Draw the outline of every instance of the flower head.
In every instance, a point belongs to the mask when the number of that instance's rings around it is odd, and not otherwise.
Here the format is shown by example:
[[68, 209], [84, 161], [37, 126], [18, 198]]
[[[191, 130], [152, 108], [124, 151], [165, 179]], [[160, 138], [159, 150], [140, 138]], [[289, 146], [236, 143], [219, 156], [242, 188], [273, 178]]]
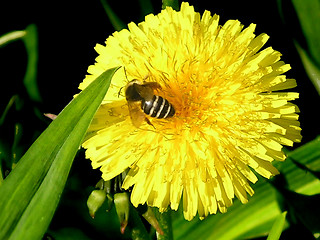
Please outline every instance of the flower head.
[[[191, 220], [197, 213], [201, 218], [218, 211], [225, 212], [235, 196], [243, 203], [248, 202], [248, 195], [255, 193], [249, 184], [257, 181], [256, 173], [268, 178], [278, 173], [271, 163], [274, 160], [283, 161], [286, 157], [282, 150], [282, 145], [290, 145], [301, 140], [297, 111], [298, 107], [289, 101], [298, 98], [298, 93], [281, 91], [296, 86], [295, 80], [286, 78], [283, 74], [291, 68], [280, 59], [281, 54], [270, 47], [260, 50], [269, 38], [266, 34], [254, 35], [255, 25], [252, 24], [246, 28], [237, 20], [229, 20], [223, 26], [218, 25], [219, 16], [206, 11], [201, 16], [187, 3], [182, 3], [180, 12], [167, 8], [157, 15], [147, 15], [145, 21], [138, 24], [130, 23], [127, 30], [116, 32], [106, 40], [106, 47], [98, 44], [95, 48], [99, 55], [96, 59], [96, 63], [88, 68], [88, 74], [78, 88], [83, 89], [105, 70], [117, 66], [125, 66], [115, 74], [108, 92], [90, 127], [83, 145], [86, 150], [86, 156], [91, 159], [93, 168], [100, 168], [104, 180], [109, 180], [129, 168], [129, 172], [123, 184], [124, 189], [132, 187], [131, 200], [134, 206], [146, 203], [163, 211], [170, 207], [176, 211], [182, 199], [185, 219]], [[133, 78], [145, 83], [157, 83], [160, 87], [153, 89], [153, 94], [164, 98], [175, 108], [174, 116], [161, 119], [145, 115], [145, 120], [138, 128], [132, 123], [124, 89]]]

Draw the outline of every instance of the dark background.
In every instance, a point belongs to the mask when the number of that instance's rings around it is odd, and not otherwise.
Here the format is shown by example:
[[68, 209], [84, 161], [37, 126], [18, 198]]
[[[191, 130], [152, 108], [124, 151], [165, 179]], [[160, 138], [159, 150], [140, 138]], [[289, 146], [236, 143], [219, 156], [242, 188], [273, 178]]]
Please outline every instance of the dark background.
[[[41, 112], [59, 113], [77, 91], [78, 84], [83, 80], [88, 66], [94, 63], [94, 59], [97, 55], [93, 48], [97, 43], [104, 44], [105, 40], [114, 30], [99, 0], [89, 1], [66, 1], [59, 0], [50, 2], [22, 1], [6, 1], [1, 4], [0, 13], [0, 35], [15, 30], [24, 30], [28, 24], [35, 23], [38, 29], [39, 42], [38, 83], [43, 101], [37, 105]], [[271, 37], [265, 46], [271, 46], [283, 54], [282, 59], [287, 63], [291, 64], [292, 68], [286, 75], [290, 78], [296, 78], [298, 85], [297, 91], [301, 94], [300, 99], [296, 101], [302, 111], [300, 120], [302, 125], [303, 143], [312, 140], [319, 132], [319, 119], [315, 113], [315, 102], [319, 102], [319, 98], [306, 74], [293, 44], [292, 37], [297, 38], [304, 47], [304, 40], [294, 10], [289, 1], [284, 1], [285, 16], [286, 24], [284, 24], [279, 13], [276, 0], [252, 1], [199, 1], [189, 1], [201, 14], [206, 9], [221, 16], [220, 24], [222, 24], [229, 19], [239, 19], [246, 27], [251, 23], [257, 23], [256, 35], [265, 32]], [[21, 83], [25, 72], [26, 62], [26, 53], [22, 41], [16, 41], [0, 49], [1, 65], [0, 65], [2, 85], [0, 91], [0, 112], [4, 109], [11, 96], [15, 94], [25, 95], [24, 87]], [[125, 24], [131, 21], [138, 23], [144, 19], [138, 1], [109, 1], [111, 6]], [[160, 1], [153, 1], [154, 12], [159, 13], [161, 6]]]
[[[34, 102], [29, 99], [22, 82], [25, 73], [27, 57], [23, 41], [15, 41], [0, 49], [0, 71], [1, 75], [0, 100], [0, 113], [2, 113], [12, 96], [18, 94], [22, 107], [17, 110], [10, 110], [6, 119], [5, 128], [1, 128], [0, 133], [1, 139], [6, 139], [8, 146], [14, 141], [14, 126], [18, 121], [23, 128], [23, 134], [20, 142], [22, 154], [48, 125], [51, 121], [36, 113], [51, 113], [58, 114], [79, 90], [76, 88], [85, 76], [88, 66], [94, 63], [94, 59], [97, 55], [93, 48], [97, 43], [104, 44], [105, 39], [115, 31], [110, 22], [99, 0], [89, 1], [57, 1], [2, 1], [0, 9], [0, 35], [15, 30], [23, 30], [30, 24], [36, 24], [38, 30], [39, 54], [37, 79], [42, 101]], [[296, 147], [313, 139], [319, 134], [319, 97], [308, 77], [293, 44], [293, 38], [297, 39], [302, 46], [307, 48], [300, 27], [299, 22], [289, 1], [283, 1], [282, 7], [285, 11], [280, 14], [277, 0], [250, 1], [234, 1], [226, 0], [220, 1], [194, 0], [189, 2], [201, 15], [205, 9], [220, 15], [220, 24], [224, 24], [229, 19], [239, 19], [246, 27], [251, 23], [257, 24], [256, 34], [266, 33], [271, 37], [266, 46], [271, 46], [283, 54], [282, 59], [293, 67], [286, 75], [297, 80], [298, 86], [294, 91], [300, 92], [300, 99], [295, 102], [301, 110], [300, 118], [303, 138], [302, 143], [294, 145]], [[86, 211], [86, 199], [95, 184], [99, 179], [100, 173], [91, 169], [89, 160], [84, 160], [84, 155], [81, 150], [76, 159], [60, 206], [54, 218], [50, 229], [58, 229], [62, 226], [80, 228], [84, 226], [86, 235], [93, 239], [92, 233], [97, 234], [97, 228], [103, 235], [105, 225], [91, 227], [92, 221]], [[132, 21], [137, 23], [143, 20], [143, 13], [137, 0], [125, 1], [108, 1], [112, 8], [126, 24]], [[109, 234], [114, 233], [119, 237], [118, 228], [116, 224], [109, 223]], [[158, 13], [161, 8], [161, 1], [153, 1], [154, 14]], [[95, 235], [95, 239], [99, 239], [99, 235]], [[84, 210], [80, 214], [79, 209]]]

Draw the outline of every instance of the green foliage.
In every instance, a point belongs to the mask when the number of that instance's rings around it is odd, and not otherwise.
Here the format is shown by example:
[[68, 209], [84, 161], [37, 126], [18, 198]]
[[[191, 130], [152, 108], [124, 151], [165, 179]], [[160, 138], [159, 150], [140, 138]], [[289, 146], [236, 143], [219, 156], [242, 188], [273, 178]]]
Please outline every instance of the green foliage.
[[[300, 46], [298, 42], [295, 43], [298, 52], [300, 56], [301, 60], [310, 79], [318, 93], [320, 96], [320, 68], [315, 65], [315, 64], [310, 58], [307, 52]], [[320, 19], [319, 20], [320, 22]], [[320, 53], [319, 54], [320, 56]]]
[[318, 67], [320, 67], [320, 25], [316, 23], [320, 23], [320, 1], [316, 0], [300, 1], [302, 0], [293, 0], [292, 2], [298, 16], [301, 26], [303, 32], [308, 45], [308, 49], [310, 54], [311, 59], [313, 60]]
[[13, 41], [18, 40], [22, 38], [26, 35], [26, 31], [22, 30], [23, 31], [16, 31], [10, 32], [5, 34], [0, 37], [0, 47], [4, 47], [5, 46], [9, 43]]
[[127, 26], [122, 21], [112, 9], [108, 3], [107, 0], [100, 0], [101, 3], [112, 25], [116, 31], [119, 31], [125, 28]]
[[283, 212], [285, 213], [280, 214], [276, 219], [273, 225], [272, 224], [272, 229], [271, 229], [269, 234], [267, 240], [276, 240], [280, 239], [280, 237], [283, 227], [285, 223], [285, 220], [287, 212]]
[[15, 31], [5, 34], [0, 37], [0, 47], [6, 46], [9, 43], [13, 41], [20, 40], [20, 39], [24, 42], [27, 53], [28, 59], [27, 64], [26, 71], [23, 82], [26, 89], [29, 95], [30, 99], [37, 101], [41, 101], [41, 98], [37, 83], [37, 75], [38, 53], [38, 39], [37, 28], [35, 24], [30, 24], [25, 30], [21, 31]]
[[[300, 26], [296, 25], [292, 25], [295, 23], [295, 19], [287, 19], [286, 15], [294, 15], [293, 10], [285, 15], [285, 13], [290, 7], [287, 1], [282, 0], [278, 0], [278, 4], [282, 18], [286, 22], [288, 26], [290, 26], [294, 40], [295, 45], [302, 62], [304, 66], [305, 70], [318, 93], [320, 95], [320, 29], [320, 25], [315, 23], [320, 23], [320, 2], [317, 0], [306, 0], [308, 1], [295, 0], [291, 1], [296, 13]], [[296, 32], [299, 32], [299, 26], [304, 36], [297, 35]]]
[[102, 101], [110, 84], [111, 79], [116, 69], [110, 69], [102, 74], [87, 88], [78, 95], [59, 115], [41, 135], [25, 154], [19, 162], [19, 163], [2, 184], [0, 188], [0, 223], [0, 239], [39, 239], [45, 232], [50, 222], [58, 203], [74, 158], [89, 125], [95, 113]]
[[30, 98], [35, 101], [41, 101], [41, 98], [40, 93], [37, 86], [37, 75], [38, 53], [38, 38], [36, 25], [32, 24], [28, 26], [27, 27], [25, 31], [27, 33], [24, 35], [22, 39], [25, 45], [27, 52], [28, 58], [26, 71], [23, 82], [28, 93]]

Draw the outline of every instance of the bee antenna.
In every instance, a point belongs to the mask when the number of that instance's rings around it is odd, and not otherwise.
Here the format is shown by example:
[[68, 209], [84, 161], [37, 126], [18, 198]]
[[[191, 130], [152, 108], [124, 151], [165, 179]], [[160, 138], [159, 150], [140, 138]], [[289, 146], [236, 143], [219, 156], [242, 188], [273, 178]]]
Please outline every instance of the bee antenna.
[[125, 66], [123, 66], [124, 71], [126, 79], [128, 80], [127, 74], [125, 68]]
[[120, 97], [121, 93], [121, 92], [124, 87], [121, 87], [118, 93], [118, 99]]
[[[121, 93], [121, 92], [124, 87], [121, 87], [118, 93], [118, 99], [120, 97]], [[125, 66], [123, 66], [125, 76], [128, 82], [127, 72], [126, 74]]]

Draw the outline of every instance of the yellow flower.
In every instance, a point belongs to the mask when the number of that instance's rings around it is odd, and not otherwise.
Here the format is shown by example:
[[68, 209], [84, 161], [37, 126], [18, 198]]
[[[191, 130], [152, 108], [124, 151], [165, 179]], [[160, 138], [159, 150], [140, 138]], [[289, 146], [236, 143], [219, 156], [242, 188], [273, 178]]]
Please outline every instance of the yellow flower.
[[[248, 194], [252, 196], [254, 192], [249, 184], [257, 181], [256, 173], [268, 178], [279, 173], [272, 165], [273, 160], [283, 161], [286, 157], [282, 150], [282, 145], [292, 146], [294, 142], [299, 142], [301, 138], [297, 112], [299, 107], [288, 101], [298, 98], [298, 93], [293, 92], [277, 91], [295, 87], [296, 83], [294, 79], [288, 79], [283, 74], [291, 68], [280, 59], [281, 54], [270, 47], [260, 50], [269, 38], [266, 34], [254, 35], [255, 25], [252, 24], [245, 29], [238, 20], [229, 20], [223, 26], [218, 25], [219, 16], [206, 11], [201, 16], [187, 3], [182, 3], [180, 12], [167, 8], [157, 15], [147, 15], [145, 21], [138, 24], [130, 23], [127, 30], [116, 32], [106, 40], [106, 47], [98, 44], [95, 48], [99, 55], [96, 59], [96, 63], [88, 68], [88, 74], [78, 88], [84, 89], [100, 74], [107, 69], [118, 66], [124, 66], [115, 74], [108, 92], [93, 120], [83, 145], [86, 150], [86, 156], [91, 159], [93, 168], [100, 168], [104, 180], [109, 180], [129, 168], [129, 172], [123, 184], [124, 190], [132, 187], [131, 200], [134, 206], [146, 203], [163, 211], [170, 207], [176, 211], [182, 198], [184, 215], [187, 220], [191, 220], [197, 213], [201, 219], [209, 214], [227, 211], [235, 196], [244, 204], [248, 201]], [[132, 124], [125, 95], [125, 87], [132, 79], [137, 79], [142, 83], [155, 82], [162, 87], [154, 89], [154, 95], [161, 96], [173, 105], [175, 111], [175, 116], [161, 119], [145, 115], [147, 119], [139, 128]]]

